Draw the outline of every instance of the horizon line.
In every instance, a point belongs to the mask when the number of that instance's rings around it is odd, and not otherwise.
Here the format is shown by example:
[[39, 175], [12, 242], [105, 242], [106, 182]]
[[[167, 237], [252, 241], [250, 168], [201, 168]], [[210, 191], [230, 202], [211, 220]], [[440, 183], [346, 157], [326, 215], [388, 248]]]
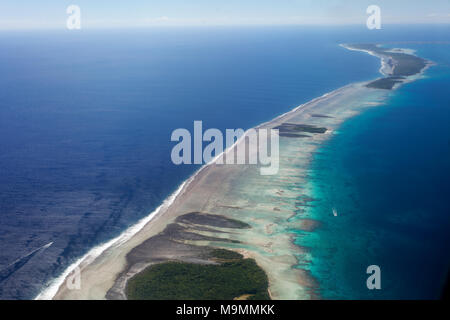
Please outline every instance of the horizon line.
[[[64, 26], [59, 27], [53, 26], [50, 27], [46, 26], [22, 27], [4, 28], [0, 27], [0, 32], [9, 31], [76, 31], [80, 32], [94, 30], [133, 30], [140, 29], [138, 30], [169, 28], [201, 28], [222, 27], [226, 28], [241, 27], [246, 27], [250, 28], [255, 27], [344, 27], [359, 26], [366, 27], [365, 23], [334, 23], [326, 24], [306, 23], [302, 24], [298, 23], [274, 24], [263, 24], [254, 23], [250, 24], [180, 24], [176, 24], [136, 26], [112, 26], [108, 27], [104, 26], [93, 26], [83, 27], [79, 30], [69, 30]], [[450, 26], [450, 22], [419, 22], [409, 23], [400, 22], [396, 23], [384, 23], [383, 26], [418, 26], [422, 25], [435, 26]], [[382, 26], [380, 30], [386, 29]]]

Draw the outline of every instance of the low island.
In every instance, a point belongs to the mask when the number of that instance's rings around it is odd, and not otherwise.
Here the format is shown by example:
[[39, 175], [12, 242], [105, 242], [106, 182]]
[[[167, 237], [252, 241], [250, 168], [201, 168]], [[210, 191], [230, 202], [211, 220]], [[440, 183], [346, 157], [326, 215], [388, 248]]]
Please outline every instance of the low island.
[[350, 45], [346, 44], [344, 47], [351, 50], [363, 51], [378, 57], [382, 60], [382, 65], [380, 72], [386, 77], [372, 81], [367, 84], [367, 87], [372, 88], [392, 90], [395, 86], [408, 80], [408, 77], [414, 76], [421, 73], [430, 63], [430, 62], [413, 54], [411, 50], [386, 48], [376, 44], [354, 44]]
[[395, 90], [400, 84], [412, 81], [423, 72], [430, 62], [416, 56], [406, 49], [389, 49], [373, 44], [341, 45], [350, 50], [364, 51], [381, 59], [383, 78], [365, 82], [350, 84], [312, 100], [270, 121], [255, 127], [278, 129], [280, 138], [279, 173], [273, 176], [261, 175], [257, 165], [225, 165], [213, 162], [204, 166], [190, 178], [152, 214], [148, 222], [118, 238], [105, 249], [89, 252], [77, 265], [81, 270], [83, 285], [80, 290], [67, 290], [64, 280], [56, 283], [40, 297], [59, 299], [313, 299], [320, 298], [320, 290], [315, 279], [307, 267], [310, 262], [307, 248], [301, 246], [301, 236], [315, 231], [322, 223], [307, 211], [314, 203], [314, 194], [308, 187], [310, 163], [318, 148], [333, 135], [344, 121], [369, 109], [384, 104], [391, 90]]

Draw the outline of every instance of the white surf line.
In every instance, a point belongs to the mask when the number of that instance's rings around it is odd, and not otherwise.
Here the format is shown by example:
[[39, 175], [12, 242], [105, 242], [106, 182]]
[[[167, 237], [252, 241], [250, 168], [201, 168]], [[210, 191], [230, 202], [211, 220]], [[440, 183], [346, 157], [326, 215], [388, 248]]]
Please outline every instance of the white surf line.
[[[403, 48], [394, 48], [389, 50], [386, 50], [386, 52], [398, 52], [418, 57], [424, 60], [426, 65], [421, 71], [416, 74], [408, 76], [404, 76], [403, 82], [395, 84], [393, 88], [394, 90], [404, 84], [412, 82], [423, 77], [427, 69], [437, 64], [432, 61], [422, 57], [416, 54], [417, 51], [413, 49]], [[381, 60], [382, 66], [379, 71], [382, 74], [387, 77], [392, 76], [395, 68], [395, 65], [392, 67], [391, 74], [386, 74], [383, 70], [387, 64], [385, 61], [386, 59], [385, 55], [375, 53], [369, 50], [354, 48], [347, 44], [341, 44], [339, 45], [349, 50], [355, 51], [359, 51], [364, 52], [377, 57]], [[396, 49], [398, 51], [392, 51]], [[392, 60], [396, 61], [395, 59]]]
[[195, 177], [200, 171], [200, 170], [188, 179], [189, 180], [184, 181], [174, 193], [164, 200], [162, 204], [151, 213], [127, 229], [119, 236], [103, 244], [97, 246], [93, 248], [86, 254], [73, 263], [59, 276], [51, 281], [49, 285], [40, 292], [35, 298], [35, 300], [50, 300], [54, 298], [61, 286], [66, 280], [67, 276], [83, 263], [89, 264], [104, 252], [113, 246], [117, 246], [122, 244], [128, 240], [136, 234], [162, 210], [168, 208], [182, 192], [185, 186], [187, 186]]
[[339, 92], [344, 90], [344, 89], [355, 85], [359, 83], [367, 83], [365, 82], [356, 82], [345, 85], [339, 88], [324, 94], [321, 96], [315, 98], [294, 108], [293, 109], [282, 114], [269, 121], [263, 123], [255, 127], [255, 128], [259, 128], [266, 125], [269, 125], [274, 122], [278, 121], [284, 117], [296, 112], [300, 109], [305, 107], [309, 105], [320, 101], [324, 99], [333, 94], [339, 93]]
[[350, 46], [352, 45], [343, 44], [338, 45], [348, 50], [355, 51], [364, 52], [372, 56], [379, 58], [381, 61], [381, 66], [379, 70], [380, 73], [384, 76], [390, 76], [393, 74], [395, 66], [393, 66], [389, 73], [388, 73], [384, 71], [388, 65], [386, 61], [389, 57], [381, 54], [379, 54], [370, 50], [354, 48]]
[[293, 109], [273, 118], [274, 119], [262, 123], [252, 128], [246, 130], [241, 137], [239, 137], [235, 143], [231, 146], [227, 148], [220, 154], [213, 159], [207, 165], [215, 163], [221, 158], [222, 158], [223, 163], [216, 163], [221, 164], [226, 163], [222, 157], [227, 155], [232, 149], [245, 139], [251, 129], [258, 129], [266, 125], [269, 125], [273, 123], [278, 121], [284, 117], [296, 112], [300, 109], [305, 107], [309, 105], [320, 101], [324, 99], [333, 94], [335, 94], [347, 88], [359, 83], [366, 83], [364, 82], [355, 82], [326, 93], [321, 96], [315, 98], [294, 108]]
[[[34, 299], [37, 300], [50, 300], [54, 298], [60, 288], [64, 283], [69, 275], [78, 267], [83, 263], [88, 264], [92, 262], [104, 252], [113, 246], [119, 245], [127, 241], [144, 228], [144, 226], [160, 213], [167, 210], [179, 195], [183, 194], [185, 190], [200, 172], [212, 164], [215, 164], [217, 160], [225, 155], [241, 141], [246, 135], [249, 129], [232, 145], [209, 162], [200, 168], [190, 177], [181, 184], [176, 191], [163, 201], [163, 203], [151, 213], [127, 229], [117, 237], [93, 248], [90, 251], [70, 265], [61, 275], [51, 281]], [[293, 109], [285, 113], [278, 116], [271, 120], [254, 127], [256, 129], [267, 124], [277, 121], [283, 117], [295, 112], [308, 105], [324, 99], [330, 95], [337, 93], [347, 87], [354, 85], [355, 83], [349, 84], [322, 95], [296, 107]]]
[[200, 168], [190, 177], [181, 184], [176, 191], [163, 201], [163, 203], [151, 213], [139, 221], [134, 225], [130, 227], [117, 237], [107, 242], [92, 248], [90, 251], [70, 265], [61, 275], [51, 281], [49, 285], [40, 292], [34, 299], [37, 300], [50, 300], [54, 298], [60, 288], [64, 283], [69, 275], [78, 267], [82, 264], [89, 264], [111, 247], [120, 245], [127, 241], [144, 228], [144, 226], [152, 220], [157, 215], [166, 211], [176, 199], [176, 198], [182, 194], [199, 173], [210, 165], [215, 163], [221, 157], [222, 157], [239, 143], [245, 136], [248, 131], [248, 129], [233, 145], [226, 149], [209, 162]]

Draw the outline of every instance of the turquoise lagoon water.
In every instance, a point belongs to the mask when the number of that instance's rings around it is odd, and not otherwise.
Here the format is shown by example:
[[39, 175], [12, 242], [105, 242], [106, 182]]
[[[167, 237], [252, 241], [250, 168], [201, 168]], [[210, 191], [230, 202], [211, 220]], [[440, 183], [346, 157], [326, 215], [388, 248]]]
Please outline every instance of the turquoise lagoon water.
[[[320, 294], [323, 298], [336, 299], [434, 299], [440, 297], [450, 263], [450, 94], [450, 44], [408, 44], [409, 48], [417, 49], [417, 54], [438, 63], [426, 72], [425, 78], [405, 85], [390, 95], [384, 105], [368, 110], [344, 123], [336, 135], [320, 148], [311, 165], [309, 189], [314, 200], [307, 214], [320, 221], [322, 226], [312, 233], [303, 233], [297, 243], [308, 248], [310, 262], [307, 267], [318, 282]], [[378, 265], [381, 270], [381, 290], [368, 290], [366, 284], [366, 268], [370, 265]], [[336, 217], [332, 214], [333, 207], [338, 212]]]
[[[271, 119], [311, 99], [354, 81], [368, 80], [377, 76], [378, 59], [339, 47], [338, 43], [362, 40], [367, 32], [365, 28], [262, 28], [160, 28], [145, 30], [123, 30], [67, 32], [46, 31], [0, 32], [0, 298], [19, 299], [34, 297], [45, 285], [91, 248], [118, 235], [128, 227], [154, 210], [196, 170], [198, 166], [174, 166], [170, 160], [171, 148], [176, 144], [170, 142], [171, 132], [178, 128], [192, 129], [194, 120], [202, 120], [205, 128], [249, 128]], [[53, 246], [28, 255], [51, 241]], [[406, 32], [400, 29], [397, 38], [404, 38]]]
[[[448, 40], [449, 26], [384, 26], [383, 30], [371, 31], [362, 25], [345, 27], [215, 28], [167, 28], [149, 30], [58, 32], [0, 32], [0, 299], [33, 298], [50, 281], [91, 248], [116, 236], [153, 210], [198, 168], [194, 166], [174, 166], [170, 160], [170, 133], [177, 128], [192, 128], [193, 120], [203, 120], [205, 128], [251, 128], [314, 98], [352, 82], [369, 80], [378, 77], [379, 59], [339, 47], [338, 43]], [[366, 291], [360, 288], [364, 275], [362, 267], [378, 263], [382, 266], [384, 294], [389, 292], [389, 277], [417, 270], [418, 266], [390, 273], [395, 264], [385, 262], [394, 250], [406, 251], [405, 257], [412, 257], [408, 250], [416, 252], [417, 256], [411, 263], [428, 259], [441, 269], [442, 263], [437, 250], [443, 239], [435, 226], [442, 222], [448, 167], [444, 161], [448, 151], [448, 141], [427, 139], [443, 133], [447, 105], [442, 104], [448, 85], [447, 70], [440, 66], [430, 70], [430, 78], [404, 87], [392, 98], [391, 105], [370, 111], [343, 126], [341, 132], [317, 157], [314, 168], [317, 203], [314, 213], [325, 225], [314, 234], [320, 241], [310, 245], [314, 257], [312, 271], [319, 281], [324, 297], [366, 297]], [[428, 126], [417, 119], [424, 109], [433, 115]], [[340, 214], [339, 220], [328, 220], [331, 205], [336, 206]], [[438, 274], [432, 264], [423, 275], [423, 279], [431, 279]], [[397, 150], [406, 157], [402, 163], [394, 161], [392, 152]], [[400, 192], [402, 185], [412, 186], [419, 183], [417, 190]], [[386, 186], [382, 177], [389, 178], [390, 189], [377, 190], [377, 186]], [[380, 255], [381, 243], [395, 243]], [[430, 48], [430, 58], [439, 61], [441, 57]], [[403, 121], [396, 123], [386, 122], [390, 115]], [[442, 95], [433, 100], [429, 95], [434, 90]], [[414, 131], [411, 126], [427, 126], [426, 130]], [[441, 191], [435, 194], [425, 186], [434, 186]], [[333, 240], [340, 241], [341, 251], [333, 246]], [[34, 251], [51, 242], [52, 246], [44, 250]], [[430, 255], [424, 255], [424, 250], [435, 247]], [[379, 156], [369, 157], [365, 152], [371, 151]], [[397, 175], [388, 174], [390, 164]], [[375, 169], [383, 172], [381, 176], [373, 175]], [[374, 144], [371, 149], [364, 148], [368, 142]], [[437, 179], [443, 182], [441, 187], [435, 186]], [[427, 286], [426, 293], [437, 293]], [[404, 172], [418, 172], [413, 177]], [[383, 239], [373, 236], [383, 232]], [[439, 46], [438, 53], [448, 49]], [[406, 165], [414, 170], [404, 171]]]

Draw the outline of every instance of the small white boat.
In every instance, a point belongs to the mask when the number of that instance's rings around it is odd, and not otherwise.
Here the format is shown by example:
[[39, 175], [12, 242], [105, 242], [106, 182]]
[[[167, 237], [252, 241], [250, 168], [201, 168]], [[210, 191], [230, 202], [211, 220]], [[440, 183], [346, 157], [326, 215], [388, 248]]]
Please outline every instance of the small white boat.
[[334, 216], [337, 216], [338, 215], [337, 212], [336, 208], [333, 208], [332, 211]]

